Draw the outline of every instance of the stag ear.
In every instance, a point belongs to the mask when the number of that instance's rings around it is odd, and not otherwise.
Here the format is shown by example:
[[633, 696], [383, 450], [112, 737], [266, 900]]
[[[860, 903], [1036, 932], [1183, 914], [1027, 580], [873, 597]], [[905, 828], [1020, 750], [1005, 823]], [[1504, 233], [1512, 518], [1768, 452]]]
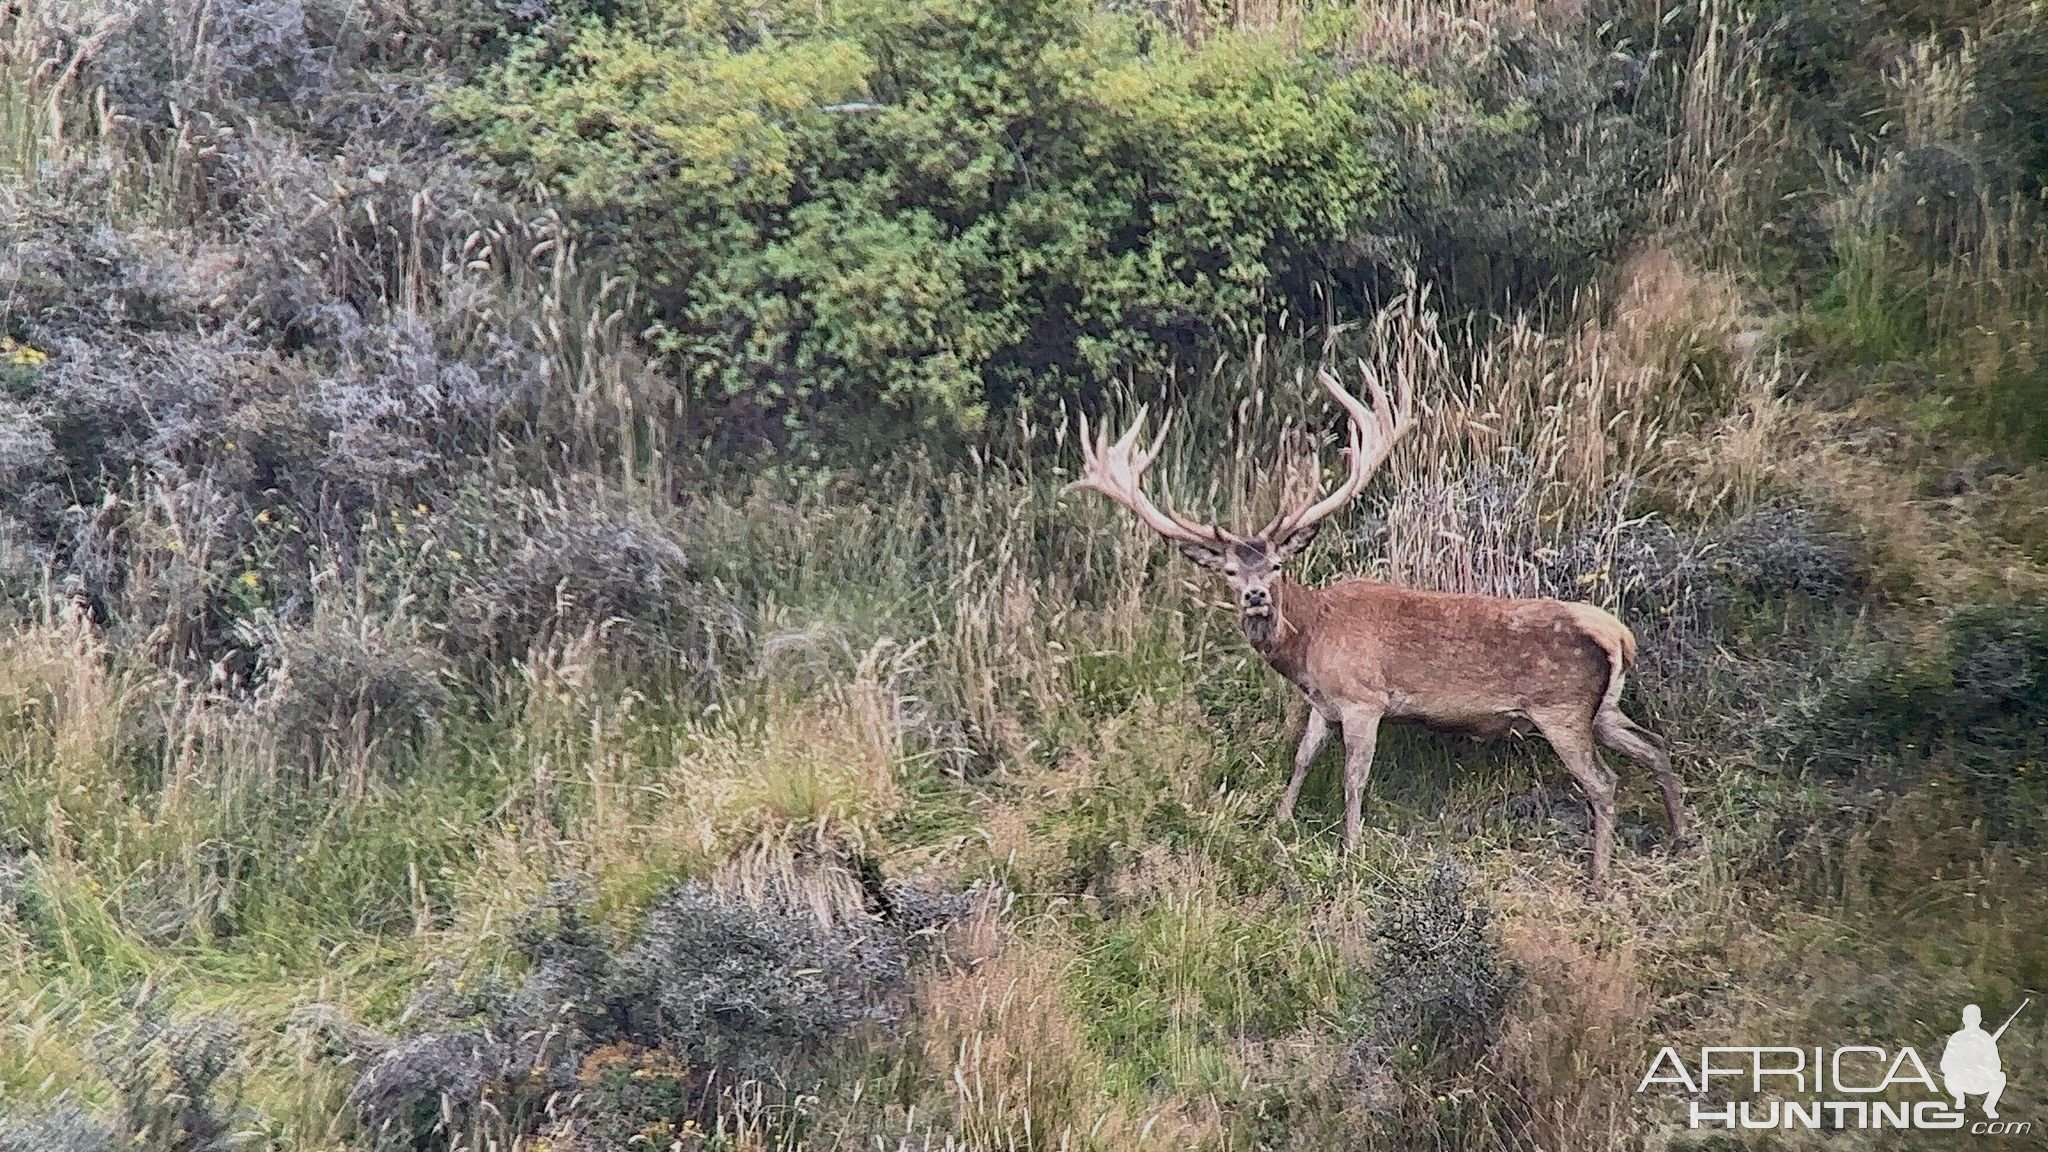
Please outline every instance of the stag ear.
[[1177, 540], [1173, 543], [1185, 557], [1199, 566], [1212, 571], [1222, 571], [1224, 567], [1225, 557], [1222, 551], [1186, 541]]
[[1271, 563], [1277, 566], [1288, 561], [1308, 546], [1321, 531], [1322, 522], [1315, 522], [1302, 529], [1296, 531], [1271, 545], [1269, 549], [1269, 556]]

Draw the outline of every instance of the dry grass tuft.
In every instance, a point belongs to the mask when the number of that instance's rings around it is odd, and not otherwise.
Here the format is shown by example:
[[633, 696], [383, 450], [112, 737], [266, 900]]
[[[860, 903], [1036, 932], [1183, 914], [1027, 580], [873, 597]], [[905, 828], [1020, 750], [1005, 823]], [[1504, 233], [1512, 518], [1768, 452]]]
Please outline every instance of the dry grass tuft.
[[1599, 942], [1585, 928], [1554, 917], [1529, 916], [1504, 919], [1504, 943], [1523, 975], [1522, 995], [1494, 1054], [1524, 1113], [1523, 1136], [1537, 1148], [1609, 1148], [1623, 1146], [1635, 1126], [1633, 1090], [1644, 1054], [1657, 1046], [1651, 1025], [1656, 1000], [1645, 982], [1644, 961], [1633, 938]]
[[0, 714], [6, 717], [5, 731], [11, 745], [2, 754], [23, 764], [47, 764], [59, 793], [70, 783], [83, 783], [84, 773], [119, 755], [123, 720], [123, 684], [110, 668], [107, 642], [81, 605], [67, 604], [45, 622], [14, 633], [0, 649]]
[[1752, 261], [1759, 221], [1773, 210], [1773, 176], [1791, 152], [1795, 135], [1791, 119], [1764, 78], [1764, 42], [1754, 16], [1730, 0], [1705, 0], [1700, 9], [1700, 25], [1683, 76], [1679, 109], [1680, 130], [1673, 135], [1660, 192], [1659, 224], [1663, 235], [1682, 240], [1688, 251], [1718, 267], [1741, 269]]
[[1212, 1145], [1219, 1135], [1216, 1116], [1191, 1113], [1189, 1104], [1176, 1102], [1138, 1110], [1105, 1092], [1104, 1066], [1087, 1038], [1086, 1026], [1069, 1004], [1062, 974], [1068, 962], [1054, 943], [1018, 940], [987, 962], [930, 975], [917, 988], [923, 1064], [953, 1089], [951, 1132], [965, 1147], [994, 1149], [1183, 1148]]

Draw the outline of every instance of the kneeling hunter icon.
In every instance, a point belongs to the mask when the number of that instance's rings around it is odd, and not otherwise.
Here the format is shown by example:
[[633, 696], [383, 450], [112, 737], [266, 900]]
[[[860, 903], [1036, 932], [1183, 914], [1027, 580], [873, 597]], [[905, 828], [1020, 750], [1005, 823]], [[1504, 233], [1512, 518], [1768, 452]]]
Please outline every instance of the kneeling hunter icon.
[[1953, 1097], [1958, 1111], [1965, 1109], [1965, 1095], [1983, 1095], [1982, 1108], [1986, 1118], [1997, 1119], [1996, 1103], [2006, 1084], [1996, 1045], [1997, 1040], [2030, 1002], [2029, 998], [1995, 1032], [1987, 1033], [1981, 1028], [1981, 1010], [1975, 1003], [1965, 1006], [1962, 1017], [1963, 1027], [1950, 1037], [1940, 1062], [1940, 1067], [1949, 1095]]

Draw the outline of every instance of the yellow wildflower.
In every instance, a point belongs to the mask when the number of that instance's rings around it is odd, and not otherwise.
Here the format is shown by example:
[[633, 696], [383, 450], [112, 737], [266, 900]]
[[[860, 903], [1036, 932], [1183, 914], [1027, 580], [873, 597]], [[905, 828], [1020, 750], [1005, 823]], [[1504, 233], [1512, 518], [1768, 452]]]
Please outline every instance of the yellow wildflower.
[[260, 575], [255, 571], [251, 570], [243, 572], [240, 578], [242, 584], [246, 587], [253, 589], [260, 587], [261, 583]]
[[259, 524], [269, 524], [273, 518], [268, 510], [263, 510], [258, 513], [254, 520]]
[[454, 561], [459, 561], [463, 558], [463, 554], [459, 549], [446, 549], [447, 558]]
[[48, 358], [47, 354], [41, 350], [6, 337], [0, 337], [0, 354], [12, 365], [24, 367], [38, 366], [46, 362]]
[[428, 507], [423, 503], [415, 504], [414, 511], [416, 516], [421, 517], [426, 517], [429, 513]]

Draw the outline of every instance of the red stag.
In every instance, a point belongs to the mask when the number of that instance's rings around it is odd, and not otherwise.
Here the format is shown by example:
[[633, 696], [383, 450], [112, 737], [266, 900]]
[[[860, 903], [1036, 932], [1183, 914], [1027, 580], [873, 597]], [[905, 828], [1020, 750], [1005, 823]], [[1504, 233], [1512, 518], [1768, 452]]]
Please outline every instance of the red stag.
[[1348, 413], [1348, 474], [1343, 483], [1310, 505], [1282, 513], [1255, 535], [1241, 536], [1154, 505], [1140, 483], [1165, 441], [1165, 426], [1147, 449], [1140, 446], [1144, 410], [1119, 440], [1091, 439], [1085, 415], [1081, 422], [1084, 474], [1067, 489], [1094, 489], [1128, 510], [1198, 565], [1225, 576], [1235, 596], [1245, 637], [1264, 660], [1305, 695], [1311, 710], [1276, 817], [1289, 820], [1310, 764], [1334, 727], [1344, 734], [1345, 851], [1354, 850], [1360, 834], [1362, 802], [1381, 720], [1409, 722], [1486, 739], [1536, 730], [1551, 744], [1587, 797], [1593, 815], [1591, 888], [1602, 891], [1611, 850], [1617, 779], [1598, 754], [1599, 743], [1656, 772], [1674, 842], [1686, 837], [1686, 808], [1662, 738], [1635, 724], [1617, 705], [1636, 652], [1635, 637], [1617, 618], [1591, 604], [1423, 591], [1356, 577], [1313, 589], [1288, 579], [1282, 567], [1311, 541], [1323, 522], [1355, 497], [1414, 424], [1412, 393], [1404, 380], [1394, 403], [1370, 376], [1371, 409], [1324, 371], [1320, 382]]

